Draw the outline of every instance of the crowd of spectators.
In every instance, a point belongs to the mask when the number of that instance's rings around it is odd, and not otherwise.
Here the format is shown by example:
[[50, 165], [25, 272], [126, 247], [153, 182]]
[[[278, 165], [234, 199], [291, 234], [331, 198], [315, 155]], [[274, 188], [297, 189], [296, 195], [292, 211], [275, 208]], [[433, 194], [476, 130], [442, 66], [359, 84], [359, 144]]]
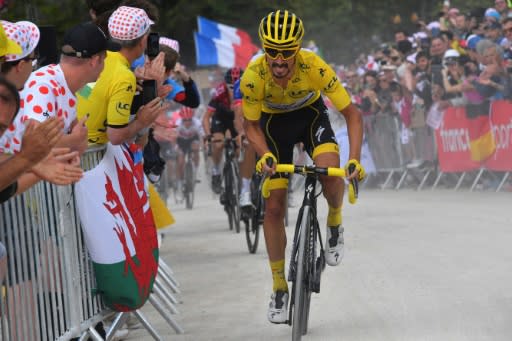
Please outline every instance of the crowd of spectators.
[[[178, 106], [198, 107], [199, 93], [194, 81], [179, 62], [179, 45], [177, 41], [165, 36], [157, 37], [157, 55], [147, 56], [146, 51], [152, 27], [159, 19], [158, 8], [148, 0], [85, 0], [92, 21], [78, 23], [66, 32], [59, 48], [59, 64], [42, 65], [38, 47], [41, 35], [36, 24], [28, 21], [10, 22], [1, 20], [0, 28], [0, 202], [6, 201], [42, 180], [58, 185], [68, 185], [78, 181], [84, 176], [79, 159], [91, 145], [101, 145], [109, 142], [114, 145], [127, 144], [132, 152], [136, 145], [141, 155], [148, 138], [169, 138], [171, 127], [166, 116], [172, 100]], [[15, 255], [14, 249], [7, 252], [0, 242], [0, 282], [3, 282], [7, 270], [6, 255]], [[141, 94], [145, 81], [154, 86], [154, 98], [148, 99]], [[11, 338], [23, 338], [22, 331], [11, 330]], [[19, 316], [21, 310], [30, 311], [34, 307], [17, 307]]]
[[[494, 4], [490, 3], [488, 8], [468, 8], [461, 10], [449, 6], [447, 1], [436, 19], [429, 22], [418, 19], [415, 33], [397, 27], [394, 32], [394, 41], [383, 44], [367, 55], [361, 55], [352, 65], [339, 67], [338, 71], [340, 78], [367, 119], [381, 115], [393, 115], [400, 119], [401, 127], [400, 137], [405, 151], [404, 162], [410, 167], [417, 167], [425, 164], [423, 152], [418, 150], [418, 144], [408, 143], [419, 137], [432, 140], [432, 128], [427, 125], [427, 115], [435, 103], [435, 110], [442, 110], [450, 106], [466, 106], [466, 110], [480, 110], [489, 111], [489, 101], [501, 99], [512, 99], [511, 75], [512, 71], [512, 11], [505, 0], [495, 0]], [[373, 128], [367, 124], [367, 129]]]

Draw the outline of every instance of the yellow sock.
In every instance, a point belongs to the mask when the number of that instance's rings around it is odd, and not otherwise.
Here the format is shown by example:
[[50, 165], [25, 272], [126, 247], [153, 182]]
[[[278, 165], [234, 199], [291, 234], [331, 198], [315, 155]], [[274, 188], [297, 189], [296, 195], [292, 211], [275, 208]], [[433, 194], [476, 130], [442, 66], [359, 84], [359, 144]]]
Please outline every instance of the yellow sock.
[[287, 283], [285, 277], [285, 261], [283, 258], [282, 260], [276, 261], [274, 262], [270, 261], [270, 265], [272, 273], [273, 281], [273, 290], [274, 292], [279, 291], [283, 291], [288, 292], [288, 288]]
[[342, 215], [341, 213], [342, 207], [334, 208], [330, 206], [329, 207], [327, 221], [327, 225], [330, 227], [337, 227], [341, 225], [342, 221]]

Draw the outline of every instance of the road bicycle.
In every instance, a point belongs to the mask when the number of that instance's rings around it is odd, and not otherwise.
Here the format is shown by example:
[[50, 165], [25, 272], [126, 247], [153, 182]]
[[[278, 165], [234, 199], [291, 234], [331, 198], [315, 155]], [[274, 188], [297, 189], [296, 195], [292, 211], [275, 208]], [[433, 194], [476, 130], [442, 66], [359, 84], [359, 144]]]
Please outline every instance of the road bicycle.
[[[277, 164], [276, 171], [281, 173], [298, 174], [305, 176], [304, 198], [298, 214], [289, 266], [288, 281], [292, 283], [289, 312], [288, 324], [292, 326], [292, 341], [299, 341], [307, 332], [311, 297], [311, 293], [320, 293], [320, 283], [321, 275], [325, 267], [325, 260], [323, 242], [317, 217], [317, 198], [321, 193], [315, 193], [319, 175], [345, 177], [345, 170], [340, 168], [324, 167], [318, 167], [311, 165], [306, 166], [289, 164]], [[355, 203], [358, 196], [358, 180], [352, 180], [349, 184], [349, 203]], [[271, 192], [263, 185], [262, 191], [263, 197], [268, 197]], [[351, 174], [356, 168], [352, 167], [348, 169]]]
[[229, 228], [231, 230], [235, 229], [238, 234], [240, 231], [240, 222], [241, 216], [239, 203], [240, 181], [238, 159], [237, 161], [236, 150], [238, 147], [234, 138], [227, 137], [222, 140], [213, 140], [210, 142], [215, 143], [224, 142], [224, 164], [222, 173], [224, 186], [220, 196], [220, 201], [224, 208], [224, 209], [228, 216]]

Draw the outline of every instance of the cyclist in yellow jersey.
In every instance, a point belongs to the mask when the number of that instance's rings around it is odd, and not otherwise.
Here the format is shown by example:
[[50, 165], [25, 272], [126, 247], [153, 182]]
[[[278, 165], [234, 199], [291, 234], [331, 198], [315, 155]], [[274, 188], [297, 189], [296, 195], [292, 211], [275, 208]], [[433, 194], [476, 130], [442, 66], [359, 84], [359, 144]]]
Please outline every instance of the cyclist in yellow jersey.
[[[260, 21], [259, 36], [263, 46], [264, 54], [253, 59], [242, 76], [240, 89], [243, 94], [242, 105], [245, 118], [245, 133], [260, 157], [256, 165], [257, 170], [272, 174], [269, 181], [270, 196], [265, 203], [264, 232], [273, 280], [273, 292], [268, 312], [269, 321], [275, 323], [285, 323], [287, 318], [288, 288], [284, 272], [286, 239], [284, 219], [288, 181], [288, 175], [275, 173], [275, 163], [292, 163], [293, 147], [297, 142], [302, 142], [318, 167], [339, 167], [339, 152], [335, 137], [328, 118], [327, 109], [321, 97], [322, 92], [345, 117], [348, 129], [350, 146], [349, 152], [350, 160], [346, 166], [354, 165], [356, 169], [349, 178], [364, 179], [364, 170], [359, 163], [363, 132], [361, 113], [351, 102], [350, 96], [341, 84], [332, 68], [313, 52], [301, 48], [304, 31], [302, 20], [288, 10], [278, 10], [267, 15]], [[344, 243], [341, 210], [344, 187], [343, 180], [335, 177], [324, 177], [320, 179], [329, 208], [327, 220], [326, 245], [326, 262], [330, 265], [337, 265], [342, 260]], [[273, 159], [273, 167], [267, 166], [267, 159]]]

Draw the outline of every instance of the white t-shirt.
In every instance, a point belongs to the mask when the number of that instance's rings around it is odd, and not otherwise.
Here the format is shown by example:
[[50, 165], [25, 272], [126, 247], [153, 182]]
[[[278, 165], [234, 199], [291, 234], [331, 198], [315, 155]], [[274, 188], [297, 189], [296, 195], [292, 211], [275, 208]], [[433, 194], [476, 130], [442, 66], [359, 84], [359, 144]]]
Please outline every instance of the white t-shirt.
[[69, 133], [72, 123], [76, 118], [76, 98], [69, 88], [60, 65], [49, 65], [33, 72], [25, 84], [24, 88], [20, 93], [20, 110], [16, 116], [13, 123], [0, 139], [0, 151], [7, 153], [16, 153], [20, 151], [21, 147], [22, 139], [25, 129], [25, 124], [28, 119], [33, 119], [37, 121], [42, 122], [50, 117], [62, 117], [64, 124], [63, 133]]

